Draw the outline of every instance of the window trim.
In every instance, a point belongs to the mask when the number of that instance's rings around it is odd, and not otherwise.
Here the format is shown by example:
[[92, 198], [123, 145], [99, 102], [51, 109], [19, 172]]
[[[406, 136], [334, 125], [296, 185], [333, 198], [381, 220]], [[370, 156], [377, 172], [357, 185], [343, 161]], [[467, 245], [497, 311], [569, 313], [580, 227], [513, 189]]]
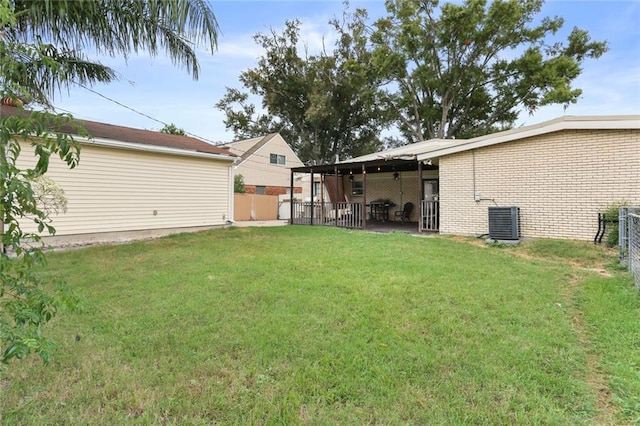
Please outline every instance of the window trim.
[[269, 160], [270, 160], [270, 164], [281, 165], [286, 165], [286, 155], [279, 154], [275, 153], [270, 153]]

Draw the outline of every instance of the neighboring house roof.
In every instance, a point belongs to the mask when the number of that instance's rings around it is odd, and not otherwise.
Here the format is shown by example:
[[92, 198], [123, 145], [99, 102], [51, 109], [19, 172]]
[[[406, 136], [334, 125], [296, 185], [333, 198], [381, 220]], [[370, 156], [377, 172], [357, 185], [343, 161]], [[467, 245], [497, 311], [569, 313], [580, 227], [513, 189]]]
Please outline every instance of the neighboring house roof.
[[[175, 152], [175, 150], [218, 155], [232, 159], [236, 156], [225, 149], [192, 137], [162, 133], [157, 131], [145, 130], [85, 120], [74, 120], [72, 125], [64, 125], [61, 131], [77, 135], [77, 126], [83, 126], [96, 144], [118, 146], [125, 148], [136, 148], [156, 151]], [[12, 106], [0, 105], [0, 116], [17, 116], [21, 110]], [[25, 110], [24, 115], [30, 112]]]
[[243, 153], [237, 152], [237, 154], [241, 157], [237, 163], [238, 166], [242, 163], [277, 135], [277, 133], [273, 133], [262, 137], [258, 137], [245, 140], [231, 142], [223, 145], [221, 145], [228, 148], [232, 151], [237, 148], [236, 146], [241, 144], [248, 147]]
[[422, 161], [460, 152], [541, 135], [566, 130], [598, 130], [611, 129], [615, 130], [640, 129], [640, 115], [618, 115], [616, 116], [564, 116], [534, 125], [521, 127], [507, 131], [496, 133], [465, 140], [459, 140], [447, 145], [425, 150], [417, 155], [417, 160]]

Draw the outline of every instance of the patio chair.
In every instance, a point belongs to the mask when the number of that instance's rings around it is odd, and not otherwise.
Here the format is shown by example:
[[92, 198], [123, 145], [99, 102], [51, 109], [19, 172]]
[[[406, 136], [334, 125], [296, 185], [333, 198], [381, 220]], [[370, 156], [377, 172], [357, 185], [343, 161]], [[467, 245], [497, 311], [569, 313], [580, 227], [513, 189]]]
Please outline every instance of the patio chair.
[[395, 211], [394, 215], [397, 219], [399, 217], [401, 221], [409, 220], [410, 218], [411, 213], [414, 207], [414, 203], [408, 202], [404, 204], [403, 210], [397, 211]]

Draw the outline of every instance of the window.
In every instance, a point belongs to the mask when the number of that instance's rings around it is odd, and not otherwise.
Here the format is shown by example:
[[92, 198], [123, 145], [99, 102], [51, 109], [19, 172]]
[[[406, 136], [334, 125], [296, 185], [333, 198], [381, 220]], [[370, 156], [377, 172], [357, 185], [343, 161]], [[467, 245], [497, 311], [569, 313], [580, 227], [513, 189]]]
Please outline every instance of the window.
[[314, 182], [313, 185], [313, 192], [312, 196], [314, 197], [319, 195], [320, 193], [320, 182]]
[[352, 191], [352, 195], [362, 195], [363, 193], [363, 182], [361, 181], [352, 181], [351, 183]]
[[270, 155], [270, 163], [273, 164], [285, 165], [286, 163], [286, 157], [285, 155], [281, 155], [272, 153]]
[[261, 195], [265, 195], [266, 193], [266, 187], [264, 186], [256, 186], [256, 194]]

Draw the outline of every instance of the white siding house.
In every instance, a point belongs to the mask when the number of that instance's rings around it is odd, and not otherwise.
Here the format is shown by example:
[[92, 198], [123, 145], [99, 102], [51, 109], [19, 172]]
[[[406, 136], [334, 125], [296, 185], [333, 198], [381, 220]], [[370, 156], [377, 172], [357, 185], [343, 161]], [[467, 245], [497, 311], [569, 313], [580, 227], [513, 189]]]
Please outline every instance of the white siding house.
[[[75, 169], [69, 169], [61, 160], [52, 157], [47, 175], [64, 189], [68, 201], [67, 212], [53, 217], [53, 225], [56, 229], [56, 237], [47, 237], [47, 242], [53, 245], [141, 238], [202, 229], [226, 225], [233, 216], [233, 163], [236, 158], [227, 151], [194, 138], [85, 121], [81, 123], [94, 138], [90, 139], [75, 137], [81, 146], [80, 163]], [[25, 141], [18, 163], [20, 167], [30, 167], [35, 160], [32, 147]], [[33, 226], [28, 220], [21, 224], [26, 229], [33, 230]]]
[[[233, 142], [223, 146], [239, 157], [236, 163], [235, 174], [243, 175], [246, 192], [268, 195], [279, 195], [288, 193], [290, 186], [290, 169], [294, 167], [300, 167], [304, 165], [299, 158], [280, 134], [271, 134], [266, 136]], [[294, 193], [302, 192], [302, 185], [297, 182], [294, 185]]]

